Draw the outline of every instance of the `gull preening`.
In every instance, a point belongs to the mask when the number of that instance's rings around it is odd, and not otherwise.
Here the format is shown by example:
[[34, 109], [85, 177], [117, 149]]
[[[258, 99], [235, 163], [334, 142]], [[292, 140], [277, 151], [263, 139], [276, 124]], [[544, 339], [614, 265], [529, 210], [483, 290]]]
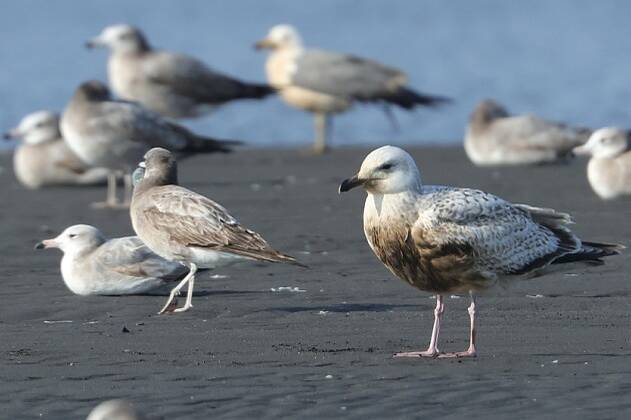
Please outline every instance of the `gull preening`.
[[565, 160], [571, 157], [572, 149], [586, 142], [591, 132], [585, 128], [575, 128], [556, 122], [548, 121], [533, 115], [510, 115], [506, 109], [493, 100], [488, 99], [479, 103], [471, 114], [465, 135], [464, 146], [469, 159], [478, 166], [502, 165], [519, 165], [549, 163]]
[[61, 273], [65, 284], [72, 292], [78, 295], [124, 295], [141, 294], [160, 289], [166, 285], [182, 279], [187, 273], [187, 268], [178, 263], [165, 260], [154, 253], [136, 236], [108, 239], [94, 226], [80, 224], [70, 226], [55, 238], [47, 239], [36, 244], [36, 249], [58, 248], [64, 253], [61, 262]]
[[5, 139], [16, 139], [20, 141], [14, 151], [13, 162], [15, 176], [22, 185], [31, 189], [36, 189], [49, 186], [68, 185], [90, 185], [104, 183], [107, 177], [107, 170], [103, 168], [92, 168], [79, 159], [69, 148], [62, 137], [59, 126], [60, 118], [57, 113], [49, 111], [37, 111], [23, 117], [18, 126], [4, 134]]
[[587, 143], [574, 149], [574, 153], [578, 155], [587, 155], [591, 157], [587, 167], [587, 178], [594, 192], [603, 199], [611, 199], [631, 194], [631, 133], [627, 130], [615, 127], [605, 127], [594, 132]]
[[[362, 185], [367, 193], [363, 216], [364, 232], [372, 251], [392, 273], [416, 288], [436, 294], [435, 318], [429, 346], [426, 351], [397, 353], [397, 357], [463, 357], [476, 355], [475, 301], [474, 293], [492, 286], [498, 282], [538, 273], [549, 265], [582, 261], [598, 264], [602, 263], [601, 258], [620, 253], [622, 246], [581, 241], [568, 227], [571, 222], [570, 215], [550, 209], [533, 207], [521, 204], [512, 204], [488, 193], [473, 189], [423, 185], [418, 169], [412, 157], [401, 148], [385, 146], [371, 152], [364, 160], [358, 173], [340, 184], [340, 193]], [[441, 319], [444, 310], [443, 295], [467, 292], [471, 294], [469, 347], [465, 352], [441, 353], [437, 344]]]
[[[101, 82], [92, 80], [82, 83], [77, 89], [62, 115], [61, 128], [64, 138], [73, 151], [88, 164], [109, 169], [107, 200], [99, 205], [111, 207], [127, 207], [131, 198], [131, 172], [149, 149], [156, 146], [168, 147], [176, 153], [187, 155], [199, 153], [230, 152], [230, 146], [239, 142], [217, 140], [196, 134], [135, 103], [116, 100], [112, 98], [108, 88]], [[116, 173], [123, 173], [125, 182], [125, 199], [121, 204], [116, 197]]]
[[289, 25], [277, 25], [272, 28], [264, 39], [256, 43], [256, 49], [268, 48], [272, 50], [267, 60], [265, 67], [269, 84], [278, 90], [281, 97], [290, 105], [315, 114], [316, 139], [314, 145], [314, 152], [321, 153], [326, 149], [331, 115], [346, 111], [356, 102], [374, 102], [397, 106], [409, 110], [419, 106], [435, 107], [449, 101], [447, 98], [420, 93], [407, 86], [407, 75], [401, 71], [375, 61], [354, 56], [327, 51], [305, 48], [297, 30]]
[[224, 103], [239, 99], [259, 99], [274, 93], [274, 89], [264, 84], [260, 84], [244, 82], [211, 69], [201, 61], [188, 56], [152, 48], [144, 35], [138, 28], [124, 24], [106, 27], [101, 34], [86, 43], [88, 47], [108, 47], [111, 52], [108, 63], [108, 77], [114, 93], [121, 98], [138, 102], [147, 108], [171, 118], [186, 118], [197, 117], [208, 113]]
[[137, 181], [134, 190], [130, 211], [133, 228], [137, 234], [149, 248], [169, 261], [176, 261], [189, 267], [189, 273], [172, 291], [169, 298], [160, 313], [169, 312], [171, 303], [180, 290], [188, 283], [187, 298], [184, 306], [173, 310], [177, 313], [191, 309], [195, 274], [198, 268], [217, 268], [245, 261], [260, 261], [299, 264], [293, 257], [281, 253], [274, 249], [257, 233], [244, 227], [219, 204], [203, 196], [178, 185], [176, 160], [168, 150], [161, 148], [155, 148], [147, 152], [139, 167], [140, 174], [134, 177]]

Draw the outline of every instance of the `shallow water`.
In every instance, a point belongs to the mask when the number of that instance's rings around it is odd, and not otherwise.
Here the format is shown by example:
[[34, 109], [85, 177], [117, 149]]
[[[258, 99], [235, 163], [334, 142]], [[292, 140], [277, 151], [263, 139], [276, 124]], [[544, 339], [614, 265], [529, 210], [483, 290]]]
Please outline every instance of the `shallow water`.
[[[336, 120], [334, 137], [336, 143], [451, 143], [460, 141], [468, 114], [475, 103], [485, 97], [495, 97], [516, 112], [534, 112], [556, 119], [587, 126], [628, 125], [630, 118], [631, 27], [628, 23], [631, 1], [538, 1], [522, 2], [453, 0], [449, 1], [264, 1], [194, 1], [178, 2], [159, 0], [90, 2], [16, 0], [1, 2], [0, 22], [0, 130], [13, 126], [23, 114], [39, 109], [62, 109], [77, 83], [90, 78], [105, 79], [106, 52], [85, 50], [82, 43], [109, 24], [127, 22], [141, 26], [155, 46], [189, 53], [230, 74], [251, 80], [263, 80], [264, 56], [252, 50], [251, 45], [274, 24], [286, 22], [297, 25], [308, 45], [348, 52], [377, 59], [407, 71], [412, 86], [421, 91], [452, 96], [457, 103], [439, 111], [396, 112], [399, 127], [396, 131], [378, 107], [362, 106]], [[199, 132], [265, 145], [307, 142], [313, 137], [311, 117], [284, 105], [278, 98], [259, 102], [243, 102], [229, 105], [207, 119], [188, 123]]]

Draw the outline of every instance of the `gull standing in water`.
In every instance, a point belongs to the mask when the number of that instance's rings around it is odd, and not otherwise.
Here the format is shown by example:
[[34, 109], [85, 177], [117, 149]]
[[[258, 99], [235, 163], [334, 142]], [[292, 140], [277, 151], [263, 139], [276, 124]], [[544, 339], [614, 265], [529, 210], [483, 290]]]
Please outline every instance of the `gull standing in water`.
[[[622, 246], [581, 241], [568, 227], [571, 222], [570, 215], [550, 209], [533, 207], [521, 204], [512, 204], [488, 193], [472, 189], [423, 185], [415, 162], [408, 153], [397, 147], [385, 146], [371, 152], [364, 160], [358, 173], [340, 184], [339, 191], [344, 192], [361, 185], [368, 193], [364, 209], [364, 233], [373, 252], [392, 273], [416, 288], [436, 294], [435, 318], [429, 348], [424, 351], [397, 353], [395, 357], [463, 357], [476, 355], [475, 292], [489, 287], [499, 282], [537, 272], [552, 264], [584, 261], [597, 264], [603, 263], [600, 258], [620, 253]], [[469, 292], [471, 296], [469, 348], [465, 352], [441, 353], [437, 345], [441, 319], [444, 310], [443, 295], [448, 294]]]
[[182, 287], [188, 283], [187, 297], [185, 305], [173, 311], [177, 312], [186, 311], [192, 307], [192, 299], [195, 274], [198, 268], [217, 268], [245, 261], [260, 261], [290, 263], [300, 265], [293, 257], [281, 253], [272, 248], [258, 233], [244, 227], [219, 204], [203, 196], [178, 185], [177, 178], [177, 164], [171, 153], [164, 148], [154, 148], [147, 153], [134, 175], [135, 185], [130, 209], [132, 224], [136, 233], [150, 249], [167, 260], [179, 262], [188, 266], [190, 270], [188, 275], [173, 289], [167, 302], [159, 313], [169, 312], [171, 303]]
[[85, 164], [69, 148], [62, 137], [59, 126], [60, 118], [57, 113], [49, 111], [37, 111], [26, 116], [20, 121], [19, 125], [4, 134], [5, 139], [17, 139], [21, 141], [16, 147], [13, 158], [14, 172], [19, 182], [27, 188], [36, 189], [49, 186], [66, 185], [91, 185], [105, 183], [107, 176], [107, 170], [103, 168], [93, 168]]
[[631, 133], [627, 130], [614, 127], [601, 128], [593, 133], [587, 143], [574, 149], [574, 154], [591, 156], [587, 168], [587, 175], [589, 183], [596, 194], [603, 199], [611, 199], [631, 194]]
[[143, 294], [163, 287], [167, 284], [180, 280], [186, 275], [187, 271], [185, 267], [178, 263], [167, 261], [149, 250], [137, 236], [108, 239], [95, 227], [81, 224], [68, 227], [55, 238], [47, 239], [36, 244], [35, 249], [59, 248], [64, 254], [61, 261], [61, 273], [66, 286], [76, 295], [120, 295]]
[[[199, 153], [230, 152], [230, 146], [240, 142], [217, 140], [195, 134], [184, 127], [176, 124], [135, 103], [115, 100], [111, 96], [108, 88], [100, 81], [86, 81], [78, 87], [62, 116], [61, 127], [64, 138], [73, 151], [84, 161], [91, 165], [104, 167], [109, 169], [107, 200], [103, 203], [97, 203], [98, 206], [117, 207], [128, 207], [131, 195], [131, 172], [146, 151], [155, 146], [167, 146], [176, 153], [186, 156]], [[125, 200], [121, 205], [116, 196], [116, 173], [125, 173]]]
[[267, 85], [244, 82], [218, 72], [210, 68], [200, 61], [188, 56], [152, 48], [144, 35], [138, 28], [124, 24], [106, 27], [100, 35], [87, 42], [86, 46], [90, 48], [101, 47], [109, 48], [111, 52], [108, 63], [108, 77], [114, 93], [123, 99], [140, 102], [145, 107], [170, 118], [188, 118], [200, 116], [227, 102], [239, 99], [260, 99], [275, 92]]
[[326, 150], [330, 119], [330, 115], [346, 111], [356, 102], [372, 102], [398, 106], [407, 110], [420, 106], [434, 107], [449, 102], [448, 98], [420, 93], [407, 86], [407, 75], [401, 71], [372, 60], [333, 52], [305, 48], [297, 30], [289, 25], [277, 25], [272, 28], [264, 39], [254, 44], [257, 49], [267, 48], [273, 50], [266, 61], [266, 74], [269, 82], [289, 105], [315, 114], [316, 139], [313, 148], [314, 152], [321, 153]]

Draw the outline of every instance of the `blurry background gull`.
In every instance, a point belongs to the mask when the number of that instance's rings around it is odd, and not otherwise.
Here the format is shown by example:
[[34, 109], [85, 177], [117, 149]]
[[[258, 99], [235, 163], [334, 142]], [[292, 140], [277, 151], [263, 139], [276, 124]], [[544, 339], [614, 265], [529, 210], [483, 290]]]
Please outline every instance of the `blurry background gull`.
[[534, 115], [512, 115], [501, 105], [490, 99], [486, 99], [477, 105], [471, 115], [466, 130], [464, 145], [466, 153], [471, 161], [478, 166], [553, 163], [571, 158], [573, 148], [586, 142], [591, 133], [591, 129], [581, 128], [574, 128], [560, 123], [548, 121]]
[[574, 149], [574, 154], [591, 156], [587, 165], [587, 178], [594, 192], [603, 199], [611, 199], [631, 194], [631, 135], [629, 130], [613, 127], [605, 127], [594, 132], [587, 143]]
[[407, 86], [408, 78], [406, 74], [395, 68], [387, 66], [375, 61], [354, 56], [319, 50], [305, 48], [298, 32], [293, 26], [283, 24], [272, 27], [265, 38], [255, 44], [256, 49], [270, 49], [271, 51], [265, 65], [268, 81], [288, 104], [315, 115], [315, 141], [313, 147], [314, 153], [321, 153], [326, 150], [331, 115], [346, 111], [356, 102], [373, 102], [383, 104], [389, 113], [389, 105], [395, 105], [407, 110], [420, 106], [435, 107], [448, 102], [448, 98], [420, 93]]
[[59, 124], [60, 118], [57, 113], [49, 111], [37, 111], [23, 117], [18, 126], [10, 130], [4, 134], [5, 139], [15, 139], [19, 141], [14, 152], [13, 165], [15, 176], [22, 185], [28, 188], [35, 189], [48, 186], [71, 185], [86, 185], [101, 184], [105, 182], [107, 177], [107, 170], [103, 168], [93, 168], [82, 161], [70, 149], [61, 136]]
[[[200, 153], [229, 152], [231, 146], [240, 142], [220, 140], [198, 135], [185, 128], [170, 121], [136, 103], [114, 100], [106, 86], [99, 81], [86, 81], [78, 87], [63, 113], [61, 123], [62, 132], [66, 141], [73, 151], [84, 161], [91, 165], [106, 167], [109, 171], [107, 201], [96, 205], [110, 207], [128, 207], [131, 196], [131, 173], [146, 151], [155, 146], [164, 146], [181, 155], [190, 155]], [[116, 197], [116, 173], [123, 173], [125, 182], [125, 198], [121, 204]]]
[[122, 99], [137, 101], [147, 108], [171, 118], [186, 118], [197, 117], [210, 112], [222, 104], [239, 99], [260, 99], [275, 92], [267, 85], [244, 82], [211, 69], [202, 62], [186, 55], [153, 49], [140, 29], [130, 25], [120, 24], [106, 27], [99, 35], [86, 43], [89, 48], [105, 47], [111, 50], [107, 66], [110, 85], [114, 93]]

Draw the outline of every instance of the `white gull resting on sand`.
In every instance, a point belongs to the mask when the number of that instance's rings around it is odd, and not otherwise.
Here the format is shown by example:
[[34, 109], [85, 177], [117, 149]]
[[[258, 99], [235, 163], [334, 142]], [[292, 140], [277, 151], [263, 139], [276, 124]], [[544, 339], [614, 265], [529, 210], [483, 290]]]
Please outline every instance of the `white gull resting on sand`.
[[217, 268], [244, 261], [260, 261], [290, 263], [300, 265], [294, 258], [276, 251], [257, 233], [240, 225], [221, 205], [203, 196], [177, 185], [177, 164], [169, 150], [154, 148], [147, 153], [134, 176], [136, 183], [130, 208], [132, 224], [136, 233], [150, 249], [170, 261], [177, 261], [190, 267], [189, 274], [173, 289], [169, 298], [160, 313], [170, 310], [171, 303], [182, 287], [188, 283], [188, 291], [185, 306], [173, 310], [177, 312], [185, 311], [192, 307], [192, 297], [195, 275], [198, 268]]
[[[429, 347], [426, 351], [401, 353], [394, 355], [401, 357], [463, 357], [476, 355], [475, 305], [474, 292], [490, 287], [498, 282], [536, 272], [552, 264], [584, 261], [598, 264], [602, 262], [600, 258], [619, 253], [623, 246], [583, 242], [567, 228], [571, 220], [569, 215], [548, 209], [510, 203], [490, 194], [478, 190], [438, 186], [423, 186], [416, 163], [408, 153], [397, 147], [385, 146], [371, 152], [364, 160], [357, 175], [344, 181], [340, 186], [340, 193], [362, 185], [368, 194], [364, 210], [364, 231], [369, 244], [375, 254], [392, 273], [416, 288], [436, 294], [437, 300], [434, 324]], [[464, 292], [471, 293], [470, 318], [470, 343], [467, 351], [456, 353], [440, 353], [437, 346], [440, 323], [444, 308], [443, 295]]]
[[604, 199], [611, 199], [621, 196], [631, 194], [631, 133], [627, 130], [613, 127], [601, 128], [593, 133], [587, 143], [574, 149], [574, 154], [591, 156], [587, 168], [587, 177], [592, 188], [598, 196]]
[[163, 287], [167, 284], [183, 279], [187, 272], [187, 268], [178, 263], [167, 261], [149, 250], [138, 237], [125, 237], [108, 240], [97, 228], [87, 225], [74, 225], [66, 229], [56, 238], [43, 240], [36, 245], [36, 249], [58, 248], [64, 252], [61, 262], [61, 273], [66, 286], [76, 295], [120, 295], [143, 294]]
[[449, 101], [447, 98], [419, 93], [408, 87], [406, 74], [399, 70], [368, 59], [332, 52], [305, 48], [296, 29], [289, 25], [277, 25], [270, 29], [266, 37], [255, 45], [256, 49], [268, 48], [272, 51], [266, 63], [266, 70], [268, 81], [289, 105], [315, 114], [316, 139], [314, 145], [314, 152], [321, 153], [326, 149], [330, 115], [346, 111], [356, 102], [372, 102], [393, 105], [409, 110], [419, 106], [435, 107]]
[[26, 116], [20, 121], [19, 125], [4, 134], [5, 139], [17, 139], [21, 141], [16, 147], [13, 158], [14, 172], [16, 177], [21, 184], [30, 189], [36, 189], [47, 186], [68, 185], [90, 185], [104, 183], [107, 177], [107, 170], [103, 168], [91, 168], [79, 159], [70, 149], [64, 141], [61, 135], [59, 125], [59, 114], [48, 111], [37, 111]]
[[574, 128], [560, 123], [548, 121], [533, 115], [510, 115], [506, 109], [494, 101], [486, 99], [477, 105], [470, 117], [465, 136], [464, 146], [469, 159], [478, 166], [501, 165], [518, 165], [548, 163], [556, 162], [571, 157], [571, 152], [573, 148], [586, 142], [591, 131], [584, 128]]
[[138, 102], [147, 108], [171, 118], [183, 118], [196, 117], [212, 111], [215, 107], [236, 99], [259, 99], [275, 92], [268, 85], [244, 82], [223, 74], [211, 69], [203, 63], [191, 57], [166, 51], [156, 50], [151, 47], [143, 34], [139, 29], [129, 25], [122, 24], [106, 27], [100, 35], [85, 44], [89, 47], [108, 47], [111, 51], [108, 66], [109, 81], [115, 94], [124, 99]]
[[155, 146], [164, 146], [183, 156], [201, 153], [230, 152], [229, 146], [239, 142], [217, 140], [197, 135], [184, 127], [176, 124], [135, 103], [115, 100], [111, 96], [109, 90], [102, 82], [92, 80], [82, 83], [77, 89], [62, 115], [61, 127], [65, 140], [74, 152], [84, 161], [91, 165], [104, 167], [110, 170], [107, 199], [104, 203], [97, 203], [101, 206], [116, 207], [121, 206], [116, 197], [116, 173], [125, 173], [126, 197], [121, 207], [128, 207], [131, 196], [131, 172], [146, 151]]

